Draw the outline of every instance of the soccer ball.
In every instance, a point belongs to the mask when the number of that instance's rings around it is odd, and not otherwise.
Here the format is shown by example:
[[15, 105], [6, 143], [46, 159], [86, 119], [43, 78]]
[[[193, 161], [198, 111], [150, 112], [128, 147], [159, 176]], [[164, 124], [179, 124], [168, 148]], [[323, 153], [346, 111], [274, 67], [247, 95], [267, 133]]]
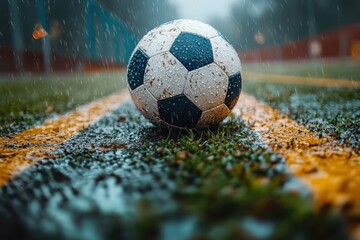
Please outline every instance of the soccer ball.
[[145, 117], [156, 125], [168, 127], [183, 128], [203, 128], [217, 124], [227, 116], [235, 105], [239, 97], [242, 83], [241, 76], [241, 65], [237, 53], [231, 45], [221, 34], [208, 24], [193, 20], [180, 19], [162, 25], [152, 30], [141, 39], [131, 56], [128, 66], [127, 74], [129, 91], [136, 106]]

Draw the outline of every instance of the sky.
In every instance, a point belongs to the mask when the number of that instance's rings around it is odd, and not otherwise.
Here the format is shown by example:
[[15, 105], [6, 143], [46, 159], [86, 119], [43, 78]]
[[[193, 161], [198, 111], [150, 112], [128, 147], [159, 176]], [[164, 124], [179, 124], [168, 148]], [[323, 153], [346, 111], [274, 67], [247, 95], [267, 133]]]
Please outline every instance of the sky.
[[169, 0], [177, 9], [179, 14], [181, 18], [186, 18], [195, 19], [206, 22], [211, 20], [214, 17], [218, 17], [222, 18], [226, 17], [230, 9], [232, 4], [238, 0]]

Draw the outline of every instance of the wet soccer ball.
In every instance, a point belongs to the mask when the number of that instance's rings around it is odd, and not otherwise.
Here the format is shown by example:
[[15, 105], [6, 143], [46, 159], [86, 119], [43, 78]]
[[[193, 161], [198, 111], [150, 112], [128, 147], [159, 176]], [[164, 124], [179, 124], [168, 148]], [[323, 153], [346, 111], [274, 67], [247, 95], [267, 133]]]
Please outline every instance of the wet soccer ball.
[[131, 56], [128, 67], [128, 87], [133, 101], [142, 114], [154, 124], [167, 127], [184, 128], [202, 128], [218, 124], [227, 116], [235, 105], [239, 97], [241, 89], [241, 65], [237, 53], [228, 41], [216, 30], [208, 24], [193, 20], [180, 19], [162, 25], [152, 30], [141, 39]]

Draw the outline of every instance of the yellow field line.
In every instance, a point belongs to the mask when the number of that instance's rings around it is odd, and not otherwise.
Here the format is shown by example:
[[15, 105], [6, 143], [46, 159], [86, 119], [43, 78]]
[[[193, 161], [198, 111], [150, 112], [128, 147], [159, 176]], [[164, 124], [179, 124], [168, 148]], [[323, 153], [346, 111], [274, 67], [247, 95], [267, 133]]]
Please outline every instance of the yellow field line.
[[352, 88], [352, 87], [356, 88], [360, 87], [360, 81], [346, 80], [340, 79], [322, 78], [318, 78], [298, 76], [294, 76], [275, 74], [270, 74], [251, 72], [244, 71], [243, 77], [251, 81], [251, 80], [281, 84], [292, 84], [305, 85], [316, 86], [339, 87], [347, 87]]
[[[244, 93], [242, 94], [239, 101], [234, 110], [234, 113], [241, 116], [250, 126], [254, 130], [260, 134], [260, 138], [270, 146], [272, 150], [284, 156], [287, 164], [295, 175], [303, 180], [307, 184], [314, 194], [316, 204], [320, 208], [329, 205], [347, 212], [348, 216], [360, 216], [360, 155], [351, 149], [328, 137], [319, 137], [315, 134], [311, 132], [304, 126], [300, 125], [295, 121], [281, 114], [267, 105]], [[360, 240], [360, 228], [359, 223], [351, 226]]]
[[[247, 122], [252, 129], [260, 133], [260, 138], [270, 146], [272, 150], [284, 156], [287, 164], [295, 175], [305, 181], [313, 192], [318, 207], [326, 206], [330, 204], [348, 211], [349, 216], [360, 216], [360, 155], [351, 149], [328, 137], [319, 137], [306, 128], [263, 103], [259, 102], [253, 97], [243, 93], [238, 103], [234, 109], [234, 113], [239, 115]], [[47, 120], [43, 125], [26, 130], [10, 138], [0, 138], [0, 187], [13, 177], [34, 164], [39, 160], [49, 155], [70, 137], [91, 124], [97, 121], [107, 113], [115, 109], [130, 98], [127, 90], [123, 90], [117, 93], [91, 103], [54, 119]], [[356, 231], [360, 240], [360, 228], [358, 227]]]
[[130, 99], [127, 88], [116, 93], [78, 108], [64, 115], [59, 116], [56, 118], [45, 121], [43, 125], [26, 130], [10, 138], [4, 137], [0, 138], [0, 187], [13, 177], [36, 163], [36, 161], [50, 155], [52, 151], [56, 149], [70, 137], [91, 124], [97, 121], [107, 113], [116, 109], [121, 104]]

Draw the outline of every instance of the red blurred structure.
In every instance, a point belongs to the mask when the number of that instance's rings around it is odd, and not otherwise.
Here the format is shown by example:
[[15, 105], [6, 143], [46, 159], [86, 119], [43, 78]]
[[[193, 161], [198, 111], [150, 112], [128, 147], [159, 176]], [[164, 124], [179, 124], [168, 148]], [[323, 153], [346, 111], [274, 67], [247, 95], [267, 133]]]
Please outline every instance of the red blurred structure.
[[[122, 70], [127, 67], [123, 64], [117, 64], [110, 60], [105, 59], [102, 61], [98, 60], [94, 60], [80, 59], [74, 56], [63, 56], [53, 53], [51, 56], [51, 68], [53, 72], [96, 72], [103, 71]], [[22, 52], [23, 60], [23, 72], [41, 73], [45, 73], [45, 69], [44, 58], [42, 52], [25, 51]], [[17, 72], [15, 61], [15, 55], [14, 50], [10, 49], [0, 49], [0, 72], [13, 73]]]
[[[243, 62], [264, 62], [273, 61], [296, 60], [304, 60], [314, 58], [349, 58], [360, 59], [360, 24], [353, 24], [321, 35], [313, 38], [300, 40], [282, 45], [261, 48], [259, 49], [239, 52], [239, 56]], [[106, 58], [93, 60], [87, 59], [81, 59], [75, 56], [66, 56], [57, 54], [53, 52], [51, 55], [51, 68], [53, 72], [88, 72], [108, 70], [117, 70], [124, 69], [126, 65], [117, 63], [111, 59]], [[45, 73], [43, 52], [28, 51], [24, 51], [20, 53], [23, 57], [23, 72]], [[15, 57], [17, 53], [14, 49], [0, 48], [0, 72], [17, 72]]]
[[[42, 73], [45, 72], [43, 52], [25, 51], [20, 54], [23, 56], [23, 71], [26, 72]], [[78, 59], [71, 57], [58, 56], [52, 53], [52, 70], [57, 72], [66, 71], [66, 72], [75, 71], [80, 67], [81, 67], [81, 63]], [[15, 51], [11, 49], [0, 49], [0, 72], [17, 72], [15, 61]]]
[[259, 49], [239, 52], [239, 56], [243, 62], [261, 62], [291, 60], [304, 60], [312, 58], [360, 58], [360, 24], [354, 24], [311, 38], [303, 39], [298, 41], [292, 42], [282, 45], [261, 48]]

